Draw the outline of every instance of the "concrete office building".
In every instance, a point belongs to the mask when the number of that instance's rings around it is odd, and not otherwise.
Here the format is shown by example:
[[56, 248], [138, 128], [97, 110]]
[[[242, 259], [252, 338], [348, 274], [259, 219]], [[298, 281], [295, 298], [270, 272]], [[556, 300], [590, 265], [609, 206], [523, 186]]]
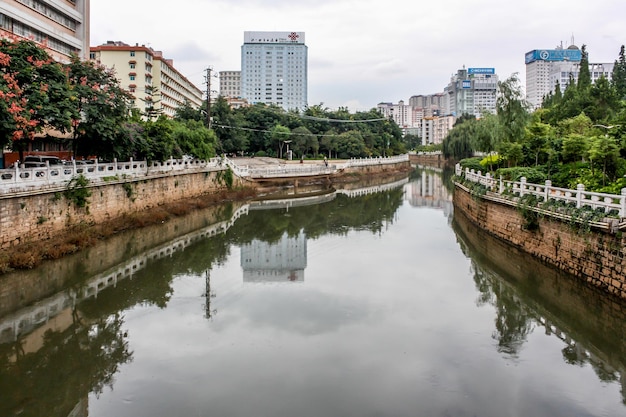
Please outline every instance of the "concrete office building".
[[219, 74], [220, 96], [227, 98], [238, 98], [242, 97], [241, 90], [241, 71], [220, 71]]
[[32, 40], [42, 45], [54, 59], [60, 62], [68, 62], [72, 53], [86, 60], [89, 52], [89, 21], [90, 0], [1, 0], [0, 5], [0, 36], [22, 38]]
[[496, 114], [496, 101], [498, 78], [494, 68], [464, 68], [457, 71], [444, 91], [447, 97], [446, 110], [444, 113], [459, 117], [465, 114], [473, 115], [479, 118], [486, 113]]
[[135, 105], [142, 113], [152, 108], [170, 117], [174, 116], [176, 108], [188, 102], [192, 107], [198, 108], [202, 105], [203, 97], [203, 92], [191, 82], [174, 67], [173, 60], [164, 58], [162, 51], [156, 51], [149, 47], [137, 44], [133, 46], [120, 42], [109, 41], [105, 44], [91, 48], [90, 58], [105, 67], [114, 69], [122, 87], [130, 92], [135, 98]]
[[308, 63], [308, 49], [305, 43], [305, 32], [259, 32], [245, 31], [244, 36], [244, 43], [241, 48], [241, 96], [251, 104], [262, 103], [276, 105], [288, 110], [295, 109], [303, 110], [307, 107]]

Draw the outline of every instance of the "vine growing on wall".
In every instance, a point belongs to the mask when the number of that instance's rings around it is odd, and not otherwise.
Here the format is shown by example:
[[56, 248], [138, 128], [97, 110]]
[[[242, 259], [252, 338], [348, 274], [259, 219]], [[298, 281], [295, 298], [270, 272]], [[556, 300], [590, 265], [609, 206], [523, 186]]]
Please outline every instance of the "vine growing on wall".
[[87, 187], [90, 181], [82, 174], [72, 178], [68, 183], [66, 190], [64, 191], [64, 195], [67, 200], [75, 204], [76, 207], [81, 208], [88, 208], [88, 199], [91, 195], [91, 193]]
[[231, 190], [234, 182], [234, 177], [232, 169], [229, 167], [227, 170], [221, 171], [217, 173], [217, 179], [219, 184], [225, 184], [228, 189]]
[[522, 196], [518, 201], [517, 209], [525, 223], [521, 226], [526, 230], [533, 231], [539, 230], [539, 213], [534, 209], [538, 207], [539, 201], [537, 196], [531, 194], [527, 194]]
[[136, 198], [135, 197], [133, 188], [131, 183], [127, 182], [126, 182], [122, 184], [122, 186], [125, 191], [128, 198], [133, 202], [134, 202]]

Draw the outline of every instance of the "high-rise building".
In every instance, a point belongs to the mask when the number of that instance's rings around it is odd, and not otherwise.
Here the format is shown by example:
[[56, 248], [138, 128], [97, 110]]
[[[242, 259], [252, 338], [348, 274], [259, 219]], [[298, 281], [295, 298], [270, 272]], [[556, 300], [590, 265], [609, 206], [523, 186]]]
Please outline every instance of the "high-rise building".
[[[579, 64], [582, 58], [582, 53], [576, 45], [572, 45], [567, 48], [559, 47], [555, 49], [547, 49], [533, 50], [525, 54], [526, 82], [526, 99], [534, 109], [541, 106], [544, 97], [549, 93], [554, 91], [557, 79], [562, 82], [561, 73], [565, 73], [565, 86], [569, 81], [569, 75], [574, 67], [574, 64]], [[558, 78], [555, 76], [552, 78], [554, 74], [559, 74]], [[562, 83], [561, 87], [565, 87]]]
[[[582, 52], [576, 45], [570, 45], [567, 49], [559, 48], [552, 50], [532, 50], [525, 55], [526, 69], [526, 99], [534, 109], [539, 108], [547, 95], [556, 91], [557, 82], [562, 93], [571, 81], [576, 83], [579, 77]], [[593, 63], [589, 62], [589, 71], [592, 83], [603, 77], [611, 81], [614, 63]]]
[[121, 87], [129, 91], [135, 98], [135, 107], [142, 112], [154, 111], [159, 112], [171, 117], [175, 114], [176, 108], [186, 103], [196, 108], [202, 106], [203, 92], [191, 82], [174, 67], [173, 60], [165, 58], [162, 53], [144, 45], [137, 45], [133, 46], [120, 42], [109, 41], [105, 44], [91, 48], [90, 58], [98, 63], [115, 70]]
[[287, 110], [296, 109], [303, 110], [307, 105], [308, 53], [308, 48], [305, 44], [305, 32], [268, 32], [246, 31], [244, 35], [244, 43], [241, 49], [241, 96], [251, 104], [260, 103], [277, 105]]
[[496, 96], [498, 85], [498, 78], [494, 68], [464, 68], [457, 71], [456, 75], [452, 76], [450, 82], [444, 91], [448, 98], [446, 105], [447, 107], [444, 113], [459, 117], [465, 114], [473, 115], [479, 118], [484, 114], [488, 113], [495, 114], [496, 110]]
[[81, 58], [87, 59], [89, 51], [89, 20], [90, 0], [1, 0], [0, 5], [0, 36], [5, 37], [15, 36], [26, 39], [32, 40], [42, 45], [54, 59], [60, 62], [69, 62], [70, 55], [75, 54]]

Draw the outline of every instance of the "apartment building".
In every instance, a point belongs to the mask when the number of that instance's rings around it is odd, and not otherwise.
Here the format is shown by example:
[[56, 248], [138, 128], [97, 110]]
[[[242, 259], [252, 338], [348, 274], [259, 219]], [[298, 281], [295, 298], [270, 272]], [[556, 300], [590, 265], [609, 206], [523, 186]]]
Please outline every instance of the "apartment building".
[[450, 115], [444, 116], [432, 116], [423, 118], [420, 125], [420, 135], [422, 145], [435, 144], [441, 144], [454, 125], [455, 117]]
[[402, 131], [403, 135], [410, 134], [415, 134], [422, 139], [422, 144], [436, 144], [441, 143], [453, 126], [456, 117], [449, 115], [439, 115], [439, 110], [434, 110], [433, 105], [429, 105], [426, 112], [424, 107], [411, 105], [411, 103], [424, 105], [427, 102], [421, 101], [416, 96], [412, 96], [408, 105], [402, 99], [396, 104], [387, 102], [379, 103], [376, 108], [384, 117], [390, 118], [399, 126]]
[[220, 88], [219, 92], [220, 96], [227, 98], [238, 98], [242, 97], [241, 90], [241, 71], [219, 71], [219, 82]]
[[32, 40], [43, 46], [54, 59], [60, 62], [69, 62], [70, 55], [74, 54], [86, 60], [89, 53], [89, 22], [90, 0], [1, 0], [0, 5], [0, 37], [14, 37]]
[[305, 32], [261, 32], [245, 31], [244, 36], [244, 43], [241, 48], [241, 96], [251, 104], [260, 103], [277, 105], [287, 110], [297, 109], [302, 110], [306, 108], [308, 101], [307, 95], [308, 75], [308, 48], [305, 43]]
[[150, 111], [159, 112], [170, 117], [174, 116], [176, 108], [188, 102], [192, 107], [199, 108], [202, 104], [204, 93], [175, 68], [173, 60], [165, 58], [162, 53], [144, 45], [137, 44], [133, 46], [120, 42], [109, 41], [105, 44], [91, 48], [90, 59], [109, 68], [114, 69], [119, 80], [121, 87], [128, 90], [135, 98], [135, 106], [143, 113]]

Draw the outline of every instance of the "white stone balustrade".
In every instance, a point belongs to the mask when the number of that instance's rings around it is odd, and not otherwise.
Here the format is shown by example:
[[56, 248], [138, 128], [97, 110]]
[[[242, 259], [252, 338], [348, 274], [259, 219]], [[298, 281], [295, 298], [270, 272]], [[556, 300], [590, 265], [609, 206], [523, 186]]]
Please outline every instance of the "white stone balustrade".
[[601, 193], [586, 191], [583, 184], [579, 184], [576, 190], [556, 187], [553, 187], [549, 179], [543, 185], [539, 184], [528, 183], [524, 177], [517, 181], [506, 181], [501, 178], [497, 181], [488, 174], [483, 176], [481, 172], [476, 172], [467, 168], [463, 171], [459, 164], [455, 165], [455, 174], [458, 176], [464, 176], [466, 180], [484, 185], [491, 191], [505, 198], [510, 194], [517, 195], [521, 197], [529, 194], [544, 198], [543, 201], [547, 201], [551, 199], [575, 204], [577, 209], [587, 205], [593, 209], [601, 208], [607, 213], [613, 210], [617, 211], [620, 218], [626, 218], [626, 188], [623, 188], [620, 195]]
[[151, 162], [130, 160], [124, 162], [116, 161], [109, 163], [74, 161], [65, 164], [32, 168], [24, 168], [17, 166], [12, 169], [0, 169], [0, 195], [42, 191], [66, 186], [71, 179], [79, 175], [84, 175], [92, 184], [113, 179], [134, 178], [160, 174], [190, 172], [199, 170], [216, 169], [220, 166], [218, 157], [208, 161], [202, 160], [185, 160], [171, 159], [164, 161], [155, 161]]

